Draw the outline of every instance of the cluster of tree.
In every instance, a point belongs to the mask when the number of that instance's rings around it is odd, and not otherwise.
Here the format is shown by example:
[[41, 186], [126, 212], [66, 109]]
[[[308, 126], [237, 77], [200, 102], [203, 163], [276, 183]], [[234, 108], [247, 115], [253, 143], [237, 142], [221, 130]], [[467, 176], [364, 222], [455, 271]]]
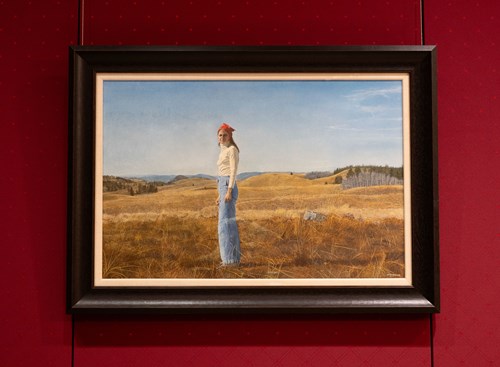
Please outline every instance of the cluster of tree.
[[399, 179], [403, 180], [403, 167], [378, 166], [370, 165], [360, 165], [356, 166], [350, 165], [349, 166], [341, 167], [334, 170], [333, 172], [329, 171], [314, 171], [306, 173], [304, 177], [308, 179], [315, 179], [332, 176], [334, 175], [338, 175], [335, 179], [334, 183], [338, 184], [342, 183], [343, 177], [338, 174], [347, 171], [346, 179], [356, 175], [358, 175], [363, 172], [374, 172], [390, 176]]
[[103, 191], [106, 192], [110, 192], [122, 190], [127, 189], [132, 185], [134, 184], [134, 181], [132, 180], [119, 177], [111, 176], [103, 176]]
[[151, 183], [140, 183], [129, 187], [129, 193], [131, 196], [143, 194], [154, 193], [158, 192], [158, 186], [153, 182]]
[[356, 175], [362, 172], [374, 172], [383, 174], [400, 179], [403, 179], [403, 167], [378, 166], [368, 165], [358, 166], [354, 166], [350, 165], [345, 167], [335, 169], [333, 174], [337, 174], [347, 170], [347, 178], [352, 177], [350, 176]]
[[343, 189], [348, 189], [358, 187], [376, 186], [385, 185], [399, 185], [403, 184], [403, 179], [395, 177], [385, 173], [381, 172], [367, 170], [356, 172], [350, 170], [345, 178], [341, 182]]
[[156, 181], [154, 182], [147, 182], [142, 180], [121, 178], [122, 177], [108, 176], [103, 176], [103, 192], [110, 192], [122, 190], [126, 190], [130, 195], [137, 195], [150, 193], [154, 193], [158, 192], [158, 186], [162, 186], [166, 183]]

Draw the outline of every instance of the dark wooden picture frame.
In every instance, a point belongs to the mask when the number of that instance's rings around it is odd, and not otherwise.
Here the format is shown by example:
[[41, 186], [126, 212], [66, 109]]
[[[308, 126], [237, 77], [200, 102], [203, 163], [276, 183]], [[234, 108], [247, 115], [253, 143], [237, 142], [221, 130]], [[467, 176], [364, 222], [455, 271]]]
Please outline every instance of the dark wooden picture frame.
[[[210, 313], [214, 312], [305, 313], [375, 312], [439, 313], [439, 246], [437, 159], [437, 111], [436, 48], [431, 46], [271, 47], [158, 47], [78, 46], [70, 48], [70, 104], [68, 224], [68, 285], [67, 310], [71, 313], [128, 312]], [[408, 187], [411, 204], [410, 220], [411, 224], [411, 284], [403, 286], [382, 284], [354, 286], [350, 285], [290, 285], [270, 286], [237, 284], [233, 285], [123, 286], [98, 287], [94, 281], [95, 269], [96, 188], [96, 105], [97, 77], [99, 73], [147, 74], [160, 73], [227, 73], [320, 74], [324, 73], [367, 74], [407, 74], [409, 82], [409, 160], [411, 183]]]

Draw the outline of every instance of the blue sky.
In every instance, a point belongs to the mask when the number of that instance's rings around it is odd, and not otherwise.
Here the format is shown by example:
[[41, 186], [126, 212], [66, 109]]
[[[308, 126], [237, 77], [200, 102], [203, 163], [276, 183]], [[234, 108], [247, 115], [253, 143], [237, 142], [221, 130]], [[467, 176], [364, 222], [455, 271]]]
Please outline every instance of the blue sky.
[[402, 87], [400, 81], [220, 81], [105, 81], [103, 96], [104, 105], [103, 126], [104, 141], [103, 170], [104, 175], [189, 174], [203, 173], [215, 175], [218, 152], [216, 130], [222, 121], [235, 127], [234, 138], [241, 150], [239, 173], [253, 171], [292, 171], [296, 172], [327, 171], [348, 165], [367, 164], [401, 166], [403, 161], [402, 134]]

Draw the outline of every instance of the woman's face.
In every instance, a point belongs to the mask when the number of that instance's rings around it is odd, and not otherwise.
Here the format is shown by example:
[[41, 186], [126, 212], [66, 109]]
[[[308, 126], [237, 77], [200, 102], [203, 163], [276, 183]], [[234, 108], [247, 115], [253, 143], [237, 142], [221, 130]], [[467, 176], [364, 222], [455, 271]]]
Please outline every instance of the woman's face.
[[218, 143], [223, 145], [227, 145], [228, 144], [230, 140], [230, 136], [228, 132], [223, 129], [220, 129], [218, 133]]

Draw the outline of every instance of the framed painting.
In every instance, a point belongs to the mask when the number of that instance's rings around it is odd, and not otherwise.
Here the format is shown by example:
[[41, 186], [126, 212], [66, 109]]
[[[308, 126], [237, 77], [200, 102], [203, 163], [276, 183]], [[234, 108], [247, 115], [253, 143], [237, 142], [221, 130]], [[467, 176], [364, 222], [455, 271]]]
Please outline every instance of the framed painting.
[[99, 47], [79, 46], [70, 48], [70, 116], [68, 290], [68, 312], [218, 312], [438, 312], [439, 306], [436, 81], [436, 50], [433, 46], [367, 47]]

